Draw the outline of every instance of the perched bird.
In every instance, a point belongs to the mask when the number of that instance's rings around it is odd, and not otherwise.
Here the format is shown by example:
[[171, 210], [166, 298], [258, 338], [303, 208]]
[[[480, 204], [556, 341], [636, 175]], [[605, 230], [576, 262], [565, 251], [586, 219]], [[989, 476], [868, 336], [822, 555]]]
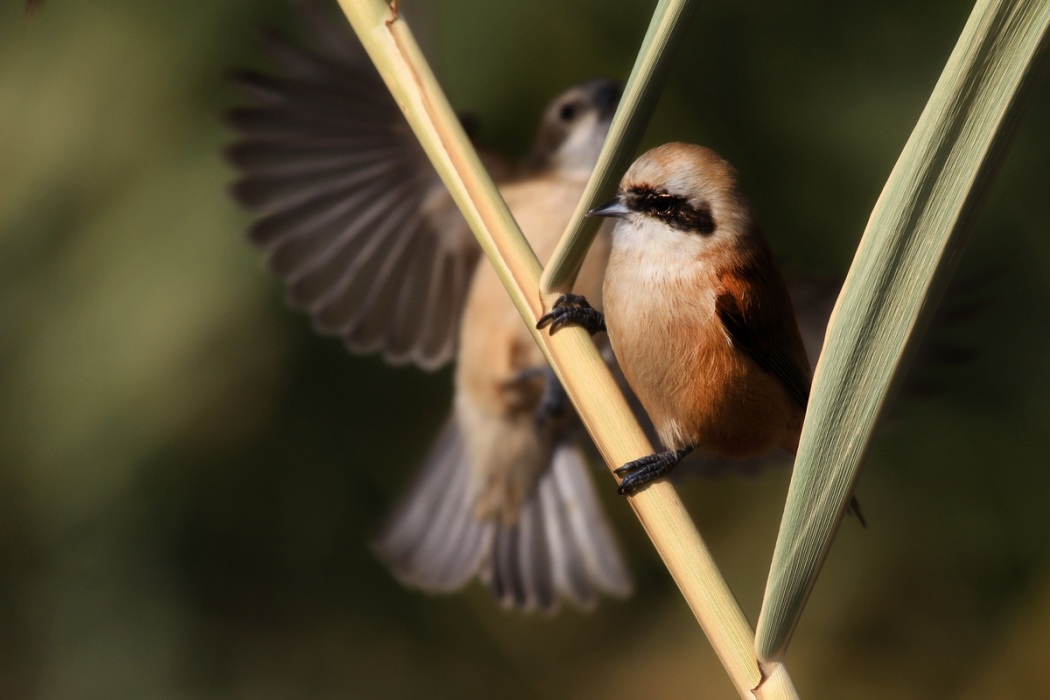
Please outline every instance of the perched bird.
[[[623, 597], [630, 589], [630, 577], [596, 496], [560, 386], [489, 263], [479, 263], [480, 248], [379, 78], [343, 23], [307, 5], [304, 17], [323, 50], [309, 54], [271, 36], [265, 39], [268, 52], [283, 71], [280, 79], [246, 71], [237, 80], [256, 104], [229, 111], [228, 120], [241, 136], [227, 154], [242, 176], [232, 189], [236, 200], [260, 215], [248, 238], [267, 252], [269, 268], [284, 281], [291, 305], [310, 314], [318, 331], [341, 337], [352, 352], [380, 352], [387, 361], [433, 369], [457, 360], [452, 415], [436, 440], [418, 477], [373, 544], [377, 553], [401, 582], [430, 591], [452, 591], [479, 577], [504, 606], [552, 611], [564, 600], [587, 608], [602, 593]], [[583, 192], [620, 96], [617, 84], [597, 79], [574, 86], [555, 99], [543, 114], [533, 149], [520, 167], [483, 153], [509, 207], [541, 260], [547, 260]], [[598, 303], [609, 241], [600, 235], [575, 288]]]
[[639, 157], [622, 178], [616, 198], [589, 214], [617, 219], [603, 289], [604, 315], [591, 308], [584, 297], [566, 294], [540, 322], [541, 327], [580, 324], [594, 332], [606, 330], [618, 364], [649, 416], [666, 450], [629, 463], [616, 470], [622, 478], [620, 492], [629, 494], [672, 470], [683, 457], [698, 447], [720, 456], [744, 458], [762, 455], [777, 447], [795, 453], [809, 396], [811, 370], [785, 284], [731, 166], [713, 151], [699, 146], [673, 142], [653, 149]]

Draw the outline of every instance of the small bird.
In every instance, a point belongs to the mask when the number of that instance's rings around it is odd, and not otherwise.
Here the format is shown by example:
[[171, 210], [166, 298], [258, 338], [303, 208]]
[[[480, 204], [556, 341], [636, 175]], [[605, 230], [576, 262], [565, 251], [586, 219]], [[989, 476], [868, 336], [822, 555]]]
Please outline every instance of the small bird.
[[[603, 593], [622, 597], [630, 591], [630, 578], [591, 481], [571, 411], [552, 372], [493, 269], [482, 260], [478, 244], [375, 71], [346, 27], [309, 3], [298, 4], [321, 51], [309, 54], [271, 36], [264, 43], [284, 73], [281, 79], [246, 71], [237, 82], [257, 103], [228, 112], [228, 120], [241, 136], [227, 154], [242, 175], [232, 190], [237, 200], [261, 216], [248, 232], [251, 241], [267, 251], [269, 267], [285, 284], [291, 305], [309, 314], [320, 332], [341, 337], [352, 352], [381, 353], [387, 361], [432, 370], [457, 360], [452, 414], [429, 453], [419, 475], [374, 542], [374, 550], [402, 583], [435, 592], [454, 591], [479, 577], [504, 606], [553, 612], [563, 600], [587, 608]], [[511, 210], [541, 261], [548, 259], [579, 200], [605, 137], [621, 91], [613, 81], [594, 80], [576, 85], [557, 97], [544, 112], [532, 151], [519, 167], [490, 154], [481, 154]], [[608, 235], [600, 235], [575, 288], [600, 304], [601, 281], [608, 254]]]
[[606, 329], [617, 363], [654, 424], [659, 439], [667, 449], [617, 468], [621, 494], [630, 494], [670, 471], [696, 447], [727, 458], [758, 457], [777, 447], [796, 453], [809, 394], [811, 371], [786, 287], [731, 165], [708, 148], [674, 142], [650, 150], [635, 161], [622, 178], [616, 198], [588, 214], [617, 219], [603, 290], [604, 315], [589, 306], [585, 297], [565, 294], [538, 323], [554, 330], [568, 324], [582, 325], [593, 333]]

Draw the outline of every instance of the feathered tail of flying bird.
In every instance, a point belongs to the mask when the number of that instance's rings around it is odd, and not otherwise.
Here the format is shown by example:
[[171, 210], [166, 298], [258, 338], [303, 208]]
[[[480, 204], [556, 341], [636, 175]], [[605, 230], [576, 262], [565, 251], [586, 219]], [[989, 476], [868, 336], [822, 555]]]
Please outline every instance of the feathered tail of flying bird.
[[403, 583], [434, 592], [456, 591], [477, 575], [504, 606], [528, 610], [554, 610], [561, 597], [583, 608], [592, 606], [601, 592], [622, 596], [629, 592], [629, 578], [612, 533], [603, 516], [579, 448], [565, 442], [555, 445], [548, 466], [528, 493], [514, 518], [488, 517], [478, 513], [479, 500], [463, 438], [454, 418], [449, 420], [433, 447], [421, 472], [375, 542], [376, 550]]

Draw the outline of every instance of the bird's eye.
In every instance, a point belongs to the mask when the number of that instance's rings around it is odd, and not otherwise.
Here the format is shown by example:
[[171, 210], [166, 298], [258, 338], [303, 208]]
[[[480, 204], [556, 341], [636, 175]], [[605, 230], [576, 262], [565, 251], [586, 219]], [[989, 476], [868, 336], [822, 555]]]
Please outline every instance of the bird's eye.
[[676, 203], [676, 198], [669, 194], [664, 193], [654, 196], [652, 203], [652, 209], [655, 213], [665, 215], [669, 214], [675, 209]]
[[559, 117], [563, 122], [571, 122], [576, 118], [578, 111], [578, 104], [571, 102], [565, 104], [560, 108]]

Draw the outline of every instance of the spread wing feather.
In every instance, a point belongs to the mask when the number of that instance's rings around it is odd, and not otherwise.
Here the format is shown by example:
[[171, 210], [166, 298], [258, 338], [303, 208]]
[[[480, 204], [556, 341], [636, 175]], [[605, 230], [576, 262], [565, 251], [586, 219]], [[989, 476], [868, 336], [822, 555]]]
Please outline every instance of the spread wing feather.
[[260, 215], [247, 236], [268, 254], [269, 269], [285, 282], [289, 304], [311, 315], [318, 332], [341, 336], [353, 352], [381, 352], [388, 361], [437, 368], [453, 358], [462, 306], [480, 249], [371, 64], [341, 19], [328, 16], [311, 3], [301, 3], [304, 18], [322, 51], [310, 54], [270, 35], [263, 35], [264, 48], [280, 70], [280, 78], [243, 71], [236, 82], [254, 104], [229, 111], [225, 117], [239, 137], [226, 154], [241, 175], [231, 190], [239, 203]]

